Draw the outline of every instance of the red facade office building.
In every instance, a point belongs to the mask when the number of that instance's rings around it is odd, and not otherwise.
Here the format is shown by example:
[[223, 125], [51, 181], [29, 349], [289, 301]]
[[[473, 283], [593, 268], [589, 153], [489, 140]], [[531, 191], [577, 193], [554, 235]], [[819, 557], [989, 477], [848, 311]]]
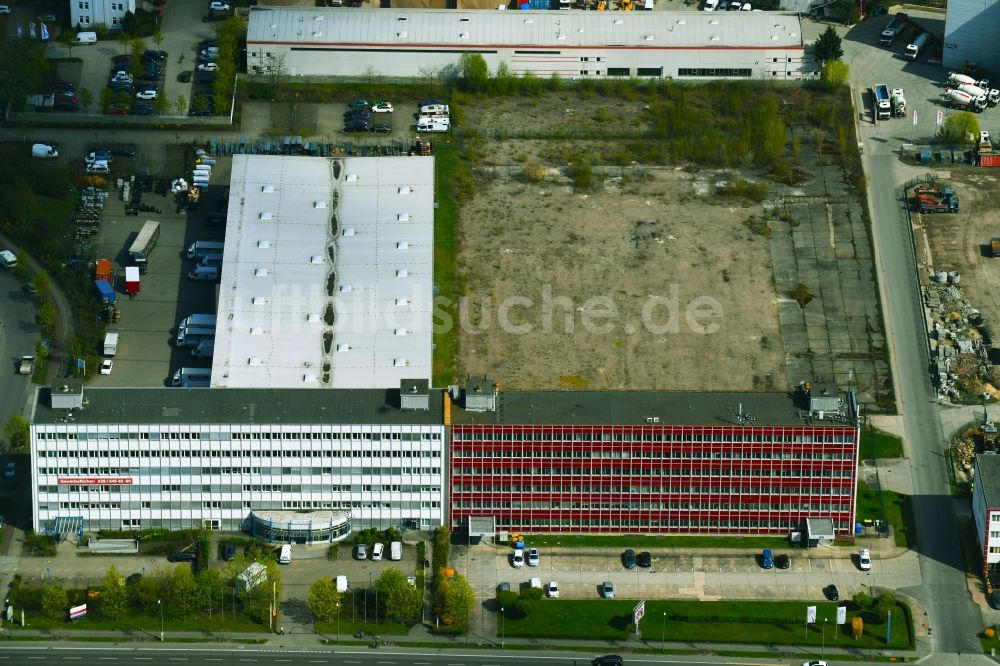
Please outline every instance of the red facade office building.
[[497, 531], [609, 533], [788, 534], [805, 528], [807, 520], [832, 526], [833, 536], [854, 531], [858, 436], [858, 409], [852, 393], [839, 394], [834, 387], [805, 387], [796, 394], [736, 394], [652, 392], [500, 392], [486, 379], [470, 382], [453, 413], [450, 440], [450, 520], [452, 529], [461, 529], [471, 517], [493, 517]]

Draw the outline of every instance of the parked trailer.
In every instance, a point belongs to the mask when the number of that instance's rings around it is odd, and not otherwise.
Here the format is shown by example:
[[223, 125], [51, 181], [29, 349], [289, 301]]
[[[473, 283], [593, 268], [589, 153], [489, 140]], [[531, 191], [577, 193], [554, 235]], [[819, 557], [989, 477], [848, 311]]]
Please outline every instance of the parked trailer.
[[103, 304], [115, 303], [116, 299], [116, 294], [110, 282], [102, 280], [95, 280], [94, 283], [100, 299]]
[[876, 108], [876, 115], [878, 120], [889, 120], [892, 116], [892, 109], [888, 86], [884, 84], [879, 84], [874, 87], [873, 91]]
[[129, 250], [130, 259], [133, 264], [138, 267], [140, 272], [143, 273], [147, 271], [149, 255], [155, 246], [159, 236], [159, 222], [150, 220], [145, 222], [132, 244]]
[[907, 15], [903, 13], [897, 13], [890, 21], [880, 35], [880, 44], [883, 46], [890, 46], [907, 25]]
[[948, 83], [954, 86], [965, 85], [976, 85], [976, 80], [975, 78], [956, 72], [951, 72], [948, 79]]
[[140, 293], [140, 269], [134, 266], [130, 266], [125, 268], [125, 292], [131, 296]]
[[211, 368], [193, 368], [183, 367], [174, 373], [171, 382], [172, 386], [188, 388], [195, 387], [210, 387]]

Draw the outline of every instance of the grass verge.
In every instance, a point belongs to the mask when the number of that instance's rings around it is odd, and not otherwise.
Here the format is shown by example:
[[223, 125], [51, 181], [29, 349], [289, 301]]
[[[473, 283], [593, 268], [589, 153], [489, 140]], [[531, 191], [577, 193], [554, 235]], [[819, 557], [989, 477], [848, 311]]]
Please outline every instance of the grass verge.
[[[392, 622], [378, 623], [368, 623], [361, 621], [354, 622], [342, 619], [339, 625], [339, 638], [351, 638], [360, 631], [364, 631], [366, 637], [405, 636], [409, 634], [410, 630], [408, 626]], [[328, 637], [334, 637], [338, 635], [338, 622], [315, 622], [315, 631]]]
[[436, 204], [434, 231], [435, 329], [434, 333], [433, 386], [445, 386], [454, 381], [458, 339], [457, 312], [458, 287], [456, 268], [456, 256], [458, 249], [458, 225], [461, 196], [460, 184], [470, 182], [468, 166], [455, 144], [444, 141], [434, 143]]
[[[644, 640], [685, 641], [812, 646], [845, 644], [897, 649], [913, 649], [913, 635], [909, 609], [898, 602], [893, 610], [893, 624], [890, 642], [886, 643], [888, 624], [871, 613], [849, 604], [847, 625], [835, 625], [837, 603], [831, 602], [793, 601], [743, 601], [711, 602], [691, 600], [648, 601], [642, 627]], [[544, 600], [526, 616], [519, 616], [512, 610], [507, 612], [501, 627], [507, 637], [548, 638], [604, 640], [625, 640], [629, 637], [634, 600]], [[865, 621], [864, 636], [857, 642], [850, 637], [850, 621], [859, 614]], [[816, 605], [818, 623], [805, 625], [806, 607]]]
[[903, 444], [901, 438], [873, 428], [867, 428], [861, 432], [859, 457], [864, 460], [898, 458], [903, 458]]
[[[902, 547], [913, 547], [916, 542], [915, 526], [911, 498], [903, 494], [886, 490], [881, 491], [882, 498], [880, 499], [878, 490], [870, 488], [863, 482], [859, 482], [858, 488], [856, 514], [858, 521], [869, 519], [885, 520], [893, 527], [896, 545]], [[885, 516], [882, 515], [882, 507], [884, 503]]]

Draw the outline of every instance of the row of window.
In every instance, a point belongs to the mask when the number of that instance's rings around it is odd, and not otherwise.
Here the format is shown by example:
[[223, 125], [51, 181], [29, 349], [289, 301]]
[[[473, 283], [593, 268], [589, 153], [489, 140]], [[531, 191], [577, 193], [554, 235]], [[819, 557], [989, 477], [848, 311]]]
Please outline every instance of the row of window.
[[813, 485], [771, 486], [764, 485], [751, 487], [736, 486], [676, 484], [670, 485], [615, 485], [610, 483], [596, 484], [553, 485], [545, 484], [513, 484], [500, 487], [490, 485], [468, 484], [457, 484], [451, 487], [454, 495], [465, 493], [507, 495], [512, 493], [581, 494], [609, 494], [618, 495], [630, 493], [647, 495], [660, 494], [678, 494], [683, 495], [700, 494], [761, 496], [766, 495], [797, 495], [818, 493], [824, 495], [850, 495], [855, 491], [851, 485], [835, 486], [827, 485], [821, 488]]
[[52, 511], [59, 509], [115, 509], [134, 510], [138, 509], [159, 510], [226, 509], [282, 510], [293, 509], [341, 509], [346, 510], [368, 508], [397, 509], [439, 509], [441, 505], [439, 501], [363, 502], [314, 502], [308, 501], [254, 502], [252, 507], [251, 502], [217, 501], [154, 501], [137, 503], [117, 501], [69, 501], [40, 503], [40, 509]]
[[534, 476], [540, 475], [551, 476], [606, 476], [610, 477], [631, 476], [644, 477], [667, 476], [752, 477], [785, 478], [853, 478], [854, 469], [772, 468], [719, 469], [715, 468], [679, 468], [657, 467], [653, 468], [623, 467], [591, 467], [584, 469], [579, 468], [506, 466], [500, 467], [457, 466], [452, 469], [455, 476]]
[[740, 511], [782, 511], [786, 512], [819, 511], [849, 511], [849, 504], [841, 505], [828, 502], [796, 502], [792, 505], [780, 502], [694, 502], [690, 501], [652, 502], [583, 502], [569, 503], [537, 501], [515, 501], [501, 502], [452, 500], [452, 508], [456, 510], [482, 509], [511, 510], [541, 510], [545, 509], [562, 510], [641, 510], [645, 511], [662, 510], [684, 510], [707, 511], [733, 510]]
[[792, 443], [803, 444], [826, 443], [853, 444], [854, 440], [852, 432], [846, 430], [838, 433], [788, 434], [746, 431], [704, 432], [691, 429], [657, 432], [648, 431], [626, 432], [604, 432], [598, 429], [588, 432], [522, 432], [456, 427], [452, 433], [452, 442], [482, 442], [497, 441], [520, 442], [578, 442], [590, 445], [604, 442], [621, 443], [664, 442], [693, 443], [752, 443], [775, 444]]
[[273, 476], [285, 475], [304, 476], [413, 476], [420, 475], [441, 476], [442, 468], [433, 467], [283, 467], [162, 467], [137, 467], [115, 468], [87, 467], [74, 468], [66, 467], [47, 467], [39, 468], [39, 475], [76, 476], [102, 475], [109, 476], [153, 476], [176, 475], [191, 476], [198, 475], [257, 474]]
[[[532, 518], [527, 522], [520, 517], [498, 516], [496, 520], [497, 527], [520, 531], [543, 530], [564, 528], [568, 531], [588, 531], [619, 532], [629, 530], [640, 530], [644, 533], [653, 530], [674, 528], [678, 531], [689, 531], [703, 529], [718, 531], [728, 529], [742, 531], [761, 529], [786, 531], [798, 526], [799, 520], [786, 517], [769, 516], [750, 519], [714, 516], [692, 515], [694, 516], [672, 516], [657, 518], [638, 517], [561, 518]], [[838, 529], [848, 529], [848, 525], [838, 525], [834, 525]], [[453, 524], [456, 528], [461, 524], [460, 520], [453, 520]]]
[[195, 431], [173, 432], [82, 432], [40, 432], [36, 434], [38, 440], [60, 441], [71, 440], [91, 441], [100, 440], [182, 440], [203, 441], [282, 440], [293, 441], [297, 440], [312, 441], [413, 441], [441, 441], [441, 432], [365, 432], [357, 431], [327, 432], [323, 433], [270, 431], [260, 432], [205, 432]]
[[705, 78], [709, 77], [728, 78], [750, 78], [753, 71], [749, 68], [678, 68], [678, 77], [692, 77]]
[[431, 493], [440, 494], [442, 487], [433, 485], [415, 485], [367, 483], [330, 485], [326, 484], [233, 484], [151, 484], [137, 483], [133, 484], [79, 484], [43, 485], [38, 489], [43, 493], [71, 493], [75, 492], [90, 493], [107, 492], [132, 495], [145, 493], [164, 492], [209, 493], [213, 494], [226, 493], [255, 492], [336, 493], [367, 492], [420, 493]]
[[218, 450], [178, 449], [161, 450], [157, 449], [125, 450], [69, 449], [65, 450], [39, 449], [38, 458], [121, 458], [199, 458], [337, 458], [441, 458], [443, 453], [439, 450], [405, 451], [379, 450], [304, 450], [292, 449], [270, 450], [234, 450], [222, 449]]
[[666, 450], [654, 451], [600, 450], [596, 449], [580, 450], [521, 450], [517, 449], [501, 450], [481, 450], [452, 449], [452, 459], [472, 458], [477, 459], [502, 458], [532, 458], [555, 459], [565, 458], [591, 460], [598, 459], [669, 459], [692, 460], [854, 460], [853, 452], [816, 452], [804, 453], [784, 451], [764, 451], [760, 450], [744, 451]]

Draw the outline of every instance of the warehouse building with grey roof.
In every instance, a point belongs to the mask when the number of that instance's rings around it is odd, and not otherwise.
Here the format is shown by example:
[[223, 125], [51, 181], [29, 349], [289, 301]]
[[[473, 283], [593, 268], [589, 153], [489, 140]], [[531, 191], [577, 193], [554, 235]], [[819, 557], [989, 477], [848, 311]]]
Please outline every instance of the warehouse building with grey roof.
[[457, 72], [463, 54], [480, 53], [493, 73], [504, 62], [513, 74], [556, 75], [566, 79], [618, 77], [660, 78], [686, 80], [740, 79], [795, 80], [818, 75], [819, 64], [806, 53], [798, 14], [779, 12], [717, 12], [475, 11], [404, 9], [255, 8], [251, 8], [247, 39], [248, 73], [314, 77], [359, 77], [371, 71], [391, 78], [424, 77], [428, 71], [444, 77]]

